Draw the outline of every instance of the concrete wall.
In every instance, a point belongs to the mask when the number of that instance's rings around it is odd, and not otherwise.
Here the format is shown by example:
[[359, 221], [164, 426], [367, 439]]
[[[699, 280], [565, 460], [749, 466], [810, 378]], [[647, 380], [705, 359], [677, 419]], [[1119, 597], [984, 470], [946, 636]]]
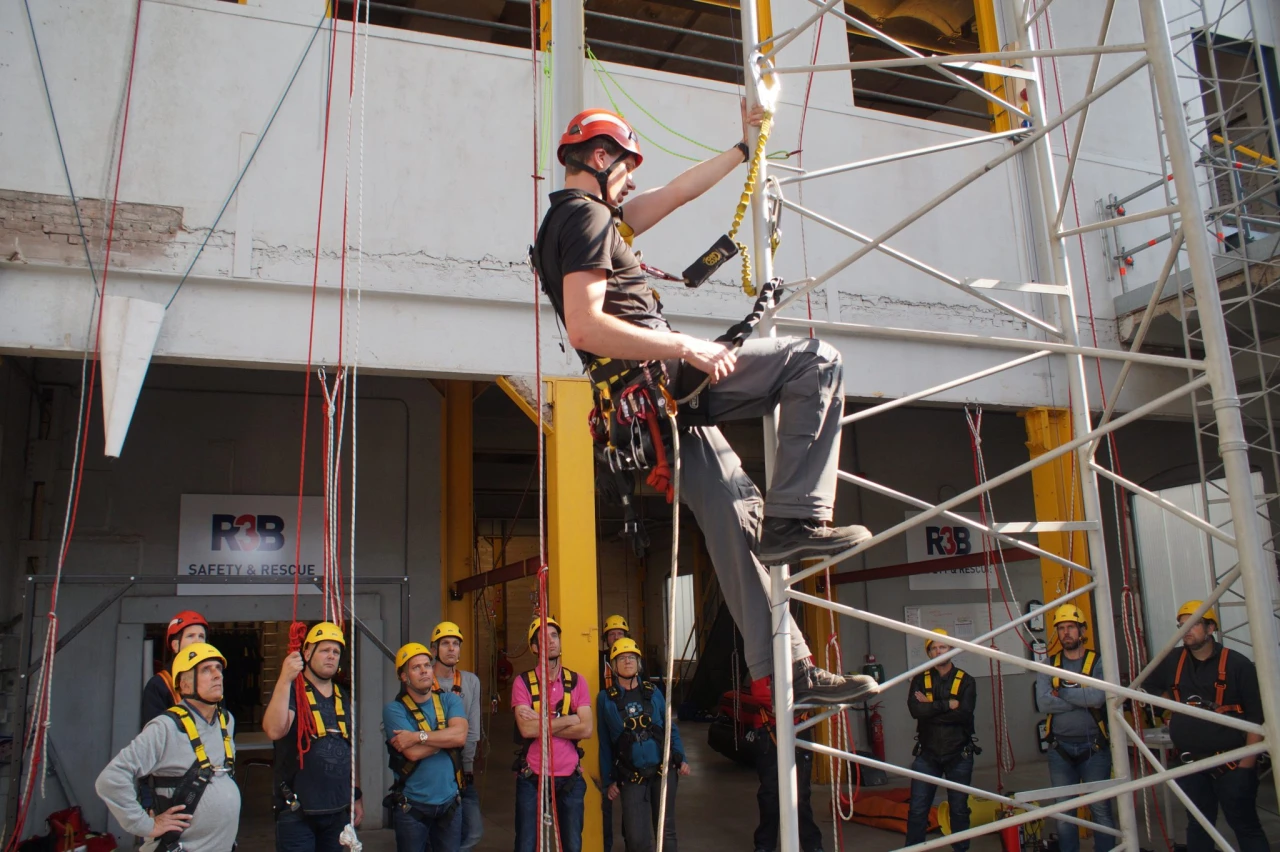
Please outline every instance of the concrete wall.
[[[298, 439], [302, 407], [301, 374], [153, 366], [138, 404], [124, 453], [118, 461], [101, 458], [101, 416], [91, 418], [88, 454], [75, 539], [68, 554], [58, 609], [61, 636], [130, 577], [165, 578], [177, 574], [179, 498], [182, 493], [289, 494], [298, 488]], [[360, 578], [391, 578], [392, 583], [359, 586], [361, 615], [392, 650], [401, 644], [401, 576], [410, 578], [403, 594], [411, 595], [410, 632], [422, 637], [439, 618], [440, 397], [428, 382], [370, 377], [360, 382], [357, 564]], [[223, 620], [289, 620], [291, 595], [173, 597], [174, 584], [138, 584], [75, 637], [61, 653], [54, 686], [53, 725], [57, 747], [89, 817], [100, 826], [106, 811], [91, 790], [92, 777], [136, 729], [141, 671], [141, 623], [164, 621], [175, 610], [193, 607]], [[50, 441], [56, 452], [45, 453], [40, 442], [26, 444], [22, 429], [5, 430], [4, 461], [30, 453], [29, 467], [6, 464], [0, 476], [4, 507], [0, 587], [32, 593], [14, 556], [11, 528], [28, 518], [13, 500], [47, 457], [51, 474], [37, 537], [17, 550], [39, 556], [41, 575], [53, 573], [70, 473], [79, 377], [76, 361], [28, 361], [29, 377], [55, 396]], [[378, 731], [382, 686], [395, 680], [391, 665], [366, 642], [359, 662], [375, 680], [361, 679], [361, 690], [367, 697], [361, 719], [367, 732], [362, 769], [367, 789], [381, 790], [384, 755]], [[312, 399], [306, 493], [320, 494], [319, 407]], [[79, 704], [85, 695], [113, 695], [121, 697], [97, 725], [83, 723]], [[20, 380], [0, 383], [7, 422], [24, 409], [28, 386]], [[303, 601], [300, 617], [316, 620], [318, 597]], [[21, 595], [5, 595], [5, 616], [20, 612]], [[48, 608], [47, 585], [36, 591], [36, 616]], [[74, 579], [87, 574], [108, 579], [104, 584], [80, 585]], [[61, 805], [53, 797], [42, 804], [50, 811]]]
[[[375, 27], [370, 38], [368, 100], [364, 114], [364, 202], [353, 195], [352, 234], [364, 223], [362, 362], [372, 369], [481, 375], [532, 372], [531, 284], [523, 260], [532, 227], [527, 141], [532, 131], [527, 53], [509, 48]], [[121, 200], [182, 210], [182, 227], [144, 254], [115, 257], [112, 291], [166, 302], [204, 237], [317, 22], [314, 4], [285, 0], [248, 6], [204, 0], [149, 0], [145, 4], [121, 186]], [[166, 317], [156, 353], [162, 359], [259, 365], [290, 364], [304, 360], [323, 135], [325, 60], [322, 40], [308, 57], [246, 179]], [[955, 375], [993, 363], [997, 353], [981, 348], [981, 337], [1030, 334], [1024, 325], [878, 253], [842, 273], [812, 301], [816, 317], [971, 332], [978, 348], [889, 344], [830, 333], [852, 363], [877, 365], [850, 375], [854, 396], [898, 395], [935, 382], [941, 362]], [[124, 82], [132, 6], [65, 0], [37, 12], [37, 25], [73, 178], [81, 196], [109, 197], [111, 152]], [[891, 241], [895, 246], [958, 277], [1032, 278], [1038, 260], [1028, 248], [1026, 174], [1016, 160], [999, 167]], [[1004, 149], [1002, 143], [987, 143], [937, 156], [855, 172], [788, 190], [788, 195], [865, 233], [877, 233]], [[80, 271], [34, 263], [0, 266], [0, 348], [69, 353], [81, 346], [90, 300], [89, 279]], [[819, 75], [805, 124], [807, 168], [971, 137], [974, 132], [853, 107], [846, 74]], [[21, 9], [9, 5], [2, 13], [5, 109], [34, 117], [0, 139], [0, 187], [21, 192], [67, 194]], [[1082, 216], [1103, 188], [1138, 185], [1160, 170], [1154, 147], [1141, 133], [1150, 94], [1140, 79], [1123, 88], [1087, 136], [1080, 169]], [[635, 98], [691, 138], [727, 147], [737, 139], [737, 91], [727, 85], [620, 66], [610, 70]], [[321, 262], [316, 357], [332, 362], [336, 347], [347, 107], [339, 79], [332, 114]], [[741, 175], [734, 176], [642, 240], [650, 261], [679, 269], [727, 226]], [[666, 306], [680, 328], [716, 334], [747, 307], [726, 266], [723, 279], [694, 293], [668, 287]], [[845, 257], [857, 244], [822, 228], [787, 216], [777, 271], [793, 280]], [[1008, 404], [1065, 403], [1065, 388], [1042, 363], [972, 388], [981, 399]], [[787, 77], [773, 148], [797, 148], [803, 76]], [[649, 145], [641, 186], [665, 183], [688, 164]], [[1056, 10], [1059, 33], [1094, 35], [1096, 11], [1076, 3]], [[1092, 293], [1102, 345], [1114, 340], [1109, 293], [1094, 270]], [[576, 372], [552, 332], [544, 336], [544, 367], [553, 372]], [[636, 112], [639, 130], [683, 154], [688, 147]], [[1179, 377], [1138, 377], [1124, 404]], [[808, 14], [804, 0], [775, 3], [779, 25]], [[810, 43], [803, 37], [786, 50], [782, 63], [807, 61]], [[820, 51], [825, 60], [843, 59], [843, 40], [828, 38]], [[1083, 82], [1064, 69], [1064, 95], [1069, 101]], [[1040, 313], [1039, 298], [1010, 295], [1009, 301]], [[347, 67], [348, 38], [339, 37], [336, 67]], [[1121, 14], [1115, 36], [1130, 38], [1133, 21]], [[359, 150], [352, 153], [352, 187], [359, 186]], [[604, 102], [603, 91], [591, 81], [586, 100]], [[1097, 256], [1096, 237], [1089, 237], [1085, 256]]]

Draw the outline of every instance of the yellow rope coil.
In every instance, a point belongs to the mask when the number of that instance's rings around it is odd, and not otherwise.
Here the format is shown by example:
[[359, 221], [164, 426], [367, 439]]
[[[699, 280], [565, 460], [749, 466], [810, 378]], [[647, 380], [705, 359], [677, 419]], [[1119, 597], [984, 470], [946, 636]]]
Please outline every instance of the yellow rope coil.
[[743, 264], [742, 279], [743, 290], [749, 296], [756, 296], [757, 292], [752, 280], [751, 262], [747, 246], [734, 238], [741, 226], [757, 184], [761, 161], [764, 157], [766, 147], [772, 124], [773, 114], [766, 112], [762, 117], [757, 142], [750, 163], [747, 176], [728, 236], [736, 245], [741, 255]]

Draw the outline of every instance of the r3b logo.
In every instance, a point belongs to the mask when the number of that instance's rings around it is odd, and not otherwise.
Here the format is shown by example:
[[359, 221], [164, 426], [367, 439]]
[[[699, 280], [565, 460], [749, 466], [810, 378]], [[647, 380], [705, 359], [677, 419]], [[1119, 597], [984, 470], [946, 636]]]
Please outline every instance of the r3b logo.
[[963, 526], [926, 526], [927, 555], [931, 556], [938, 555], [945, 556], [966, 555], [971, 552], [970, 530]]
[[284, 524], [282, 517], [274, 515], [254, 515], [248, 514], [237, 516], [226, 514], [213, 514], [211, 518], [211, 550], [218, 551], [226, 550], [239, 552], [252, 551], [277, 551], [283, 548], [285, 542], [283, 534]]

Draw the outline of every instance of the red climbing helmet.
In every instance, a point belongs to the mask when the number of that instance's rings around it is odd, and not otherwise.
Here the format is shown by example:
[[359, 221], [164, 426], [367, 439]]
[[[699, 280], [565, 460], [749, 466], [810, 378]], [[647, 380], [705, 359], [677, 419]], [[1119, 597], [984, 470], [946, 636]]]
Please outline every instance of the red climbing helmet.
[[170, 620], [166, 632], [166, 641], [170, 641], [180, 636], [186, 628], [195, 625], [204, 626], [208, 631], [208, 622], [200, 613], [193, 611], [181, 611]]
[[636, 158], [636, 166], [640, 165], [643, 160], [637, 135], [627, 121], [617, 114], [603, 109], [588, 109], [575, 116], [560, 139], [557, 154], [560, 164], [565, 166], [565, 148], [600, 136], [607, 136]]

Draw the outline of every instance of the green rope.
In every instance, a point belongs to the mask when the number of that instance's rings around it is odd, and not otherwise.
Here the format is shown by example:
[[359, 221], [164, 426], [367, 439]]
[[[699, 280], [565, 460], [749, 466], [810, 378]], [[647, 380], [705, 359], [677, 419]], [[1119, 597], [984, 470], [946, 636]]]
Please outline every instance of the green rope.
[[542, 135], [540, 141], [540, 153], [538, 169], [539, 176], [547, 171], [550, 160], [550, 150], [552, 145], [553, 133], [552, 123], [553, 119], [552, 102], [552, 63], [549, 49], [543, 52], [543, 74], [542, 111]]
[[[589, 47], [586, 48], [586, 54], [601, 84], [602, 89], [616, 112], [625, 117], [624, 112], [609, 89], [606, 79], [614, 85], [623, 96], [633, 104], [646, 116], [661, 128], [671, 134], [698, 147], [717, 154], [722, 153], [721, 149], [709, 146], [679, 132], [668, 126], [650, 112], [631, 95], [607, 70]], [[703, 158], [693, 157], [666, 148], [651, 137], [636, 129], [637, 134], [644, 140], [660, 150], [678, 158], [699, 163]]]

